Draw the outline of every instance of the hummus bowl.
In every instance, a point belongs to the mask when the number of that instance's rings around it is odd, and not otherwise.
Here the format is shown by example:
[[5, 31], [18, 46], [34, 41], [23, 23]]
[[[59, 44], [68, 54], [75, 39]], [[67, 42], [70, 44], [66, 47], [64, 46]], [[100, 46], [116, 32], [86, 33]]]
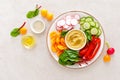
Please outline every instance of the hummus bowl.
[[85, 46], [86, 42], [86, 37], [85, 33], [81, 30], [74, 30], [74, 29], [70, 31], [66, 34], [65, 38], [65, 42], [68, 48], [69, 48], [73, 50], [79, 50], [83, 48]]

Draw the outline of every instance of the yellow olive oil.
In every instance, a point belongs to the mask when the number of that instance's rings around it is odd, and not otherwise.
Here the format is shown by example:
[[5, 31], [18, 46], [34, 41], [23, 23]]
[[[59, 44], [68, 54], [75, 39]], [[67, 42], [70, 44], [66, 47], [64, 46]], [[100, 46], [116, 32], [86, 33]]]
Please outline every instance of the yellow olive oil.
[[22, 45], [26, 48], [30, 49], [31, 48], [35, 45], [35, 40], [33, 36], [29, 35], [26, 35], [22, 37]]

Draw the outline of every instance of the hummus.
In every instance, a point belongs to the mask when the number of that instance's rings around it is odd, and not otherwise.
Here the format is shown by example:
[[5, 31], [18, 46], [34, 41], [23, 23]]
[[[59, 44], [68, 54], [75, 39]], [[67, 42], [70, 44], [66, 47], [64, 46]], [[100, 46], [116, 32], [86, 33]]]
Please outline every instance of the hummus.
[[74, 50], [78, 50], [84, 47], [86, 43], [86, 36], [83, 31], [79, 30], [73, 30], [69, 31], [66, 35], [65, 40], [66, 44], [69, 48]]

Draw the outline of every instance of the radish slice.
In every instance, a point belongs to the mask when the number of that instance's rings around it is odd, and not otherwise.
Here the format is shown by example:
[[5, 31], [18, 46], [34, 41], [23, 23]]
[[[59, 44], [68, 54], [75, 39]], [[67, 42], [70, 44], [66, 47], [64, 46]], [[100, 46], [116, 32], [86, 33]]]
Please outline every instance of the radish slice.
[[66, 19], [71, 19], [73, 17], [69, 16], [65, 16], [67, 17], [64, 19], [68, 20]]
[[75, 16], [74, 14], [74, 18], [78, 20], [80, 19], [80, 16], [76, 14]]
[[67, 19], [66, 22], [67, 25], [71, 25], [71, 19]]
[[78, 24], [78, 23], [77, 19], [73, 19], [72, 18], [71, 23], [73, 26]]
[[73, 26], [68, 26], [70, 27], [66, 29], [68, 30], [72, 30], [73, 28]]
[[66, 30], [71, 26], [68, 25], [64, 25], [63, 28], [65, 30]]
[[65, 24], [65, 20], [60, 20], [59, 23], [60, 26], [64, 26]]
[[57, 22], [57, 26], [59, 26], [60, 27], [65, 25], [65, 20], [61, 20]]
[[60, 24], [59, 20], [56, 24], [57, 26], [61, 27]]
[[63, 27], [56, 26], [56, 30], [59, 31], [63, 30]]

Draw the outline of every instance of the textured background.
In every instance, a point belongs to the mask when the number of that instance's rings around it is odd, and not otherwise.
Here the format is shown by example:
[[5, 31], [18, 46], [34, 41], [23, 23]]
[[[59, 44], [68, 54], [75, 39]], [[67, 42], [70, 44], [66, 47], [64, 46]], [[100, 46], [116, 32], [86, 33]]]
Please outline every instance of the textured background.
[[[120, 72], [120, 44], [120, 8], [119, 10], [120, 4], [120, 0], [0, 0], [0, 80], [79, 80], [120, 80], [120, 76], [119, 78]], [[55, 18], [56, 17], [62, 13], [67, 11], [76, 10], [86, 11], [96, 17], [102, 25], [105, 32], [106, 40], [108, 40], [112, 46], [116, 49], [115, 55], [112, 56], [112, 59], [110, 63], [105, 63], [101, 60], [106, 52], [106, 47], [101, 57], [92, 65], [84, 69], [71, 69], [65, 68], [57, 64], [52, 58], [49, 53], [47, 49], [46, 43], [46, 39], [47, 31], [49, 27], [52, 22], [48, 22], [44, 20], [46, 23], [46, 27], [47, 27], [45, 32], [39, 35], [35, 35], [36, 40], [37, 44], [36, 45], [33, 49], [29, 50], [23, 48], [21, 44], [21, 36], [15, 37], [17, 38], [12, 38], [9, 34], [12, 29], [21, 25], [24, 21], [28, 21], [25, 16], [27, 12], [28, 11], [34, 9], [34, 8], [36, 4], [40, 4], [51, 12], [54, 13]], [[28, 33], [31, 33], [29, 26], [29, 22], [26, 26], [29, 30]]]

